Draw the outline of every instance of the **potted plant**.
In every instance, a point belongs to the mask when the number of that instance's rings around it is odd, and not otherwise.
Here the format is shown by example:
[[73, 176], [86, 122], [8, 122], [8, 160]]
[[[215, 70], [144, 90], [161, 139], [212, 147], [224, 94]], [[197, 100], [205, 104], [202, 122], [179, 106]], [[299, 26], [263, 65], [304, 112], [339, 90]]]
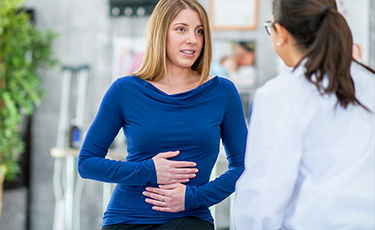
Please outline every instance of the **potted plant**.
[[[40, 86], [41, 81], [36, 70], [40, 67], [50, 67], [58, 62], [52, 58], [52, 42], [57, 35], [50, 31], [42, 31], [36, 28], [31, 22], [29, 16], [23, 8], [24, 0], [0, 0], [0, 190], [5, 177], [8, 181], [14, 179], [19, 169], [17, 162], [17, 156], [23, 152], [24, 146], [21, 136], [20, 126], [26, 115], [31, 115], [35, 107], [40, 104], [43, 92]], [[1, 211], [1, 196], [0, 198], [0, 213]]]

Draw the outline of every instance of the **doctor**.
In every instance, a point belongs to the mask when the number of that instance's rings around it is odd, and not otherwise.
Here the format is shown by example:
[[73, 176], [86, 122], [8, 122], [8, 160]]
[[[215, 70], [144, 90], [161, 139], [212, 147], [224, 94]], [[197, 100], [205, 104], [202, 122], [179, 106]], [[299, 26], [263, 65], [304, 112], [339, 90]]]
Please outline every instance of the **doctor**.
[[265, 24], [275, 50], [285, 64], [294, 68], [291, 72], [281, 74], [258, 90], [255, 97], [253, 114], [249, 131], [245, 165], [245, 170], [236, 185], [237, 193], [234, 210], [234, 219], [237, 230], [317, 229], [321, 230], [348, 229], [375, 229], [375, 72], [352, 59], [353, 40], [351, 32], [344, 18], [338, 11], [334, 0], [273, 0], [272, 8], [273, 20]]

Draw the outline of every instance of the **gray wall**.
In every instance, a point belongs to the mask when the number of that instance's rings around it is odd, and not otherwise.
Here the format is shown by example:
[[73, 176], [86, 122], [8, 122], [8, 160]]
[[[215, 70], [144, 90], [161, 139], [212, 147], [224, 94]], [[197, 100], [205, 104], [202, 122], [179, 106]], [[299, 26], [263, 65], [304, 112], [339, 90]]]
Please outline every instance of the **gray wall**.
[[[49, 28], [59, 33], [59, 37], [54, 44], [55, 55], [63, 65], [74, 65], [87, 64], [91, 65], [90, 79], [88, 84], [86, 114], [86, 126], [90, 123], [94, 116], [98, 105], [103, 94], [113, 79], [111, 66], [112, 48], [111, 42], [113, 37], [130, 35], [143, 36], [147, 20], [146, 18], [136, 19], [112, 19], [108, 16], [108, 0], [61, 0], [57, 1], [43, 0], [27, 0], [27, 6], [36, 10], [37, 27], [44, 29]], [[52, 180], [54, 162], [50, 155], [50, 150], [56, 143], [57, 126], [61, 88], [61, 75], [60, 66], [54, 69], [40, 71], [45, 92], [45, 97], [41, 106], [37, 109], [33, 119], [32, 135], [31, 190], [31, 217], [30, 230], [51, 230], [53, 222], [54, 202], [54, 196]], [[277, 60], [268, 37], [265, 33], [262, 24], [266, 20], [270, 18], [270, 1], [259, 1], [259, 24], [257, 30], [240, 32], [236, 31], [222, 31], [213, 33], [214, 38], [242, 39], [255, 40], [257, 44], [257, 63], [260, 73], [263, 82], [277, 74]], [[102, 193], [102, 183], [86, 180], [81, 207], [82, 218], [81, 223], [81, 229], [86, 230], [99, 229], [102, 219], [102, 209], [101, 205]], [[26, 218], [23, 212], [25, 208], [22, 202], [26, 201], [25, 191], [6, 191], [4, 199], [4, 210], [3, 217], [0, 223], [0, 229], [22, 229]], [[208, 6], [209, 0], [202, 0], [203, 5]], [[14, 201], [20, 201], [21, 205], [15, 205]]]
[[[39, 28], [50, 28], [60, 34], [54, 45], [56, 55], [63, 65], [74, 65], [87, 64], [92, 67], [90, 74], [87, 95], [88, 100], [86, 108], [87, 120], [91, 120], [102, 95], [110, 83], [111, 49], [109, 38], [109, 22], [107, 1], [101, 0], [82, 1], [70, 0], [51, 1], [47, 0], [27, 0], [27, 6], [36, 9], [36, 21]], [[52, 183], [53, 167], [54, 163], [49, 151], [56, 143], [57, 126], [61, 88], [61, 76], [60, 67], [53, 70], [41, 72], [43, 79], [43, 86], [46, 90], [46, 96], [42, 106], [38, 108], [33, 120], [32, 139], [32, 148], [31, 215], [31, 229], [40, 230], [52, 230], [54, 207], [54, 196]], [[97, 202], [101, 196], [101, 184], [97, 182], [87, 181], [83, 192], [84, 198], [81, 207], [83, 211], [82, 220], [82, 229], [98, 229], [101, 222], [101, 203]]]

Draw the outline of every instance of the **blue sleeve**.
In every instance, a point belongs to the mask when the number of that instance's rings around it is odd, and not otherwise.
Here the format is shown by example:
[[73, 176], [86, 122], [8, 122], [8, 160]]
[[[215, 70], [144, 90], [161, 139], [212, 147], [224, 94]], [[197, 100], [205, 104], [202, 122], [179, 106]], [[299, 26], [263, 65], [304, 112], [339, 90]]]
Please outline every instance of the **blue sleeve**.
[[124, 99], [122, 95], [124, 90], [121, 86], [118, 80], [113, 83], [104, 96], [96, 116], [87, 133], [78, 157], [78, 171], [81, 177], [84, 178], [97, 180], [105, 182], [126, 184], [129, 185], [143, 186], [152, 183], [156, 184], [156, 175], [152, 158], [141, 162], [124, 162], [105, 159], [108, 149], [121, 128], [125, 125], [125, 118], [123, 106], [124, 105], [119, 102]]
[[247, 129], [240, 97], [234, 85], [229, 90], [230, 95], [227, 99], [227, 107], [221, 126], [221, 136], [226, 153], [228, 162], [228, 170], [218, 178], [202, 186], [186, 186], [185, 206], [185, 210], [190, 210], [200, 208], [209, 207], [220, 202], [234, 192], [236, 182], [244, 170], [244, 158], [246, 143]]

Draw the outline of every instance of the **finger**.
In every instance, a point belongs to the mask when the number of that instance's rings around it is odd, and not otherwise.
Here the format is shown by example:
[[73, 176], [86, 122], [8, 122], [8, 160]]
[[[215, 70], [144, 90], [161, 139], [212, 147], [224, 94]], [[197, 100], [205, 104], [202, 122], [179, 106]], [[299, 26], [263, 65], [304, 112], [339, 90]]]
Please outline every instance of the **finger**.
[[172, 180], [167, 183], [161, 184], [159, 185], [166, 185], [171, 184], [180, 183], [183, 184], [181, 183], [186, 183], [190, 181], [190, 179], [178, 179], [180, 180], [175, 179], [177, 180]]
[[176, 168], [175, 171], [176, 174], [190, 174], [197, 173], [200, 171], [196, 168]]
[[[190, 179], [182, 179], [184, 180], [179, 180], [175, 182], [174, 183], [186, 183], [190, 181]], [[172, 184], [173, 184], [173, 183], [172, 183]]]
[[195, 162], [185, 161], [172, 161], [172, 164], [170, 164], [174, 167], [179, 168], [194, 167], [197, 165]]
[[161, 195], [166, 196], [166, 191], [164, 189], [152, 187], [146, 187], [146, 191], [154, 193]]
[[166, 212], [175, 212], [170, 209], [171, 208], [165, 207], [163, 207], [153, 206], [152, 209], [157, 211]]
[[158, 154], [157, 156], [161, 158], [171, 158], [176, 156], [181, 152], [179, 151], [170, 151], [168, 152], [163, 152]]
[[175, 176], [174, 174], [174, 179], [187, 179], [196, 177], [196, 174], [176, 174]]
[[162, 201], [163, 201], [164, 196], [162, 195], [150, 192], [145, 191], [141, 193], [143, 194], [143, 195], [151, 198], [155, 200]]
[[160, 190], [161, 189], [173, 189], [177, 187], [178, 185], [178, 183], [173, 184], [161, 185], [159, 185]]
[[166, 183], [160, 183], [160, 185], [174, 184], [177, 183], [186, 183], [190, 181], [190, 179], [174, 179], [170, 180]]
[[146, 198], [145, 201], [146, 202], [153, 205], [161, 207], [165, 207], [166, 205], [166, 203], [164, 202], [160, 202], [162, 201], [155, 200], [148, 198]]
[[169, 180], [168, 182], [162, 183], [158, 183], [161, 185], [173, 184], [178, 183], [186, 183], [190, 181], [190, 179], [171, 179], [173, 180]]

